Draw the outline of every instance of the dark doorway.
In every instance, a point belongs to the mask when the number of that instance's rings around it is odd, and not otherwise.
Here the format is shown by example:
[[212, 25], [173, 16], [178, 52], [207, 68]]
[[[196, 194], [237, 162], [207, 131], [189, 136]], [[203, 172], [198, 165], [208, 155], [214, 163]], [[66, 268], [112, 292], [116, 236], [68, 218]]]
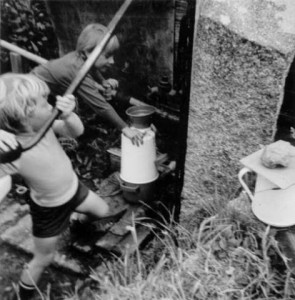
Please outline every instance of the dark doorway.
[[293, 145], [295, 145], [295, 141], [293, 132], [295, 128], [295, 60], [293, 59], [288, 75], [285, 82], [283, 102], [281, 108], [279, 116], [277, 123], [277, 130], [275, 136], [275, 140], [284, 140], [289, 142]]

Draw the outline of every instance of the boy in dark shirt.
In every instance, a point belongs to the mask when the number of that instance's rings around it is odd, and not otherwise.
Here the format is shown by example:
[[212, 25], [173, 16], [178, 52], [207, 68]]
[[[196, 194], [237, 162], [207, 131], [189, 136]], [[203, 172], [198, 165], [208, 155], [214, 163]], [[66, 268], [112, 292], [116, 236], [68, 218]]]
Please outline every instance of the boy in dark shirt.
[[[113, 55], [119, 48], [119, 42], [117, 37], [113, 36], [80, 85], [76, 92], [78, 98], [86, 102], [99, 116], [108, 121], [118, 129], [135, 144], [139, 144], [142, 140], [143, 133], [133, 128], [130, 128], [118, 114], [108, 101], [115, 96], [118, 85], [116, 80], [110, 79], [102, 81], [102, 76], [97, 76], [107, 71], [114, 63]], [[78, 39], [76, 47], [76, 51], [71, 52], [60, 58], [51, 61], [46, 64], [37, 67], [31, 72], [36, 76], [45, 81], [54, 95], [62, 95], [74, 79], [86, 60], [93, 50], [102, 39], [108, 29], [104, 26], [96, 23], [94, 24], [89, 24], [81, 33]]]

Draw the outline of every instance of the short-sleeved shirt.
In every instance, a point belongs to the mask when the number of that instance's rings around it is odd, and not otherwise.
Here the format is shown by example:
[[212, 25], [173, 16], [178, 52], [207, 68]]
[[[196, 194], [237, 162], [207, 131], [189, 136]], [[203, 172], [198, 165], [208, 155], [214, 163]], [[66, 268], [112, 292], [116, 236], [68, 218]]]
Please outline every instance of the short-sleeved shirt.
[[[23, 152], [20, 158], [12, 164], [0, 164], [0, 177], [4, 176], [4, 174], [12, 174], [17, 173], [21, 175], [29, 187], [31, 198], [36, 204], [46, 207], [53, 207], [62, 205], [71, 199], [76, 193], [78, 186], [78, 179], [73, 169], [72, 164], [69, 158], [58, 141], [53, 130], [51, 128], [41, 141], [31, 149]], [[20, 142], [25, 142], [33, 137], [29, 135], [16, 136]]]
[[[63, 95], [74, 79], [82, 67], [85, 61], [83, 59], [76, 51], [69, 53], [62, 57], [48, 62], [44, 65], [40, 65], [32, 70], [33, 74], [47, 83], [52, 93], [56, 95]], [[89, 71], [88, 73], [80, 84], [76, 92], [78, 98], [84, 100], [99, 116], [112, 123], [117, 128], [121, 130], [126, 126], [125, 122], [120, 117], [109, 102], [108, 103], [98, 89], [98, 83], [91, 74]]]

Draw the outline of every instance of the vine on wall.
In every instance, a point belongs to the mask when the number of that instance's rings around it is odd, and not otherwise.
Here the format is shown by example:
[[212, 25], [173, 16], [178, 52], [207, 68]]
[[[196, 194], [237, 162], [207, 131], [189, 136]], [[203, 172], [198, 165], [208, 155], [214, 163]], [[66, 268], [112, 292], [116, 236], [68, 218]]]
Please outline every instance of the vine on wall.
[[[47, 13], [45, 4], [43, 0], [3, 0], [1, 3], [1, 39], [5, 40], [35, 54], [47, 59], [58, 57], [58, 45], [53, 26]], [[1, 72], [9, 71], [9, 55], [7, 51], [1, 51]]]

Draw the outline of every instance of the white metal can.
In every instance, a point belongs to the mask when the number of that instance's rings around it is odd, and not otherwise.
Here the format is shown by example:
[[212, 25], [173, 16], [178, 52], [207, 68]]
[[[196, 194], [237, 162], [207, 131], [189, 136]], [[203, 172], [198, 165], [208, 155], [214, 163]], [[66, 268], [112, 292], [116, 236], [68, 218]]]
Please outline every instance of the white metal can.
[[159, 174], [155, 163], [156, 159], [156, 154], [155, 133], [149, 128], [144, 129], [145, 133], [143, 139], [143, 143], [138, 146], [132, 144], [131, 140], [122, 134], [121, 137], [121, 165], [120, 176], [122, 180], [130, 183], [139, 184], [143, 184], [148, 183], [154, 181], [158, 178]]

